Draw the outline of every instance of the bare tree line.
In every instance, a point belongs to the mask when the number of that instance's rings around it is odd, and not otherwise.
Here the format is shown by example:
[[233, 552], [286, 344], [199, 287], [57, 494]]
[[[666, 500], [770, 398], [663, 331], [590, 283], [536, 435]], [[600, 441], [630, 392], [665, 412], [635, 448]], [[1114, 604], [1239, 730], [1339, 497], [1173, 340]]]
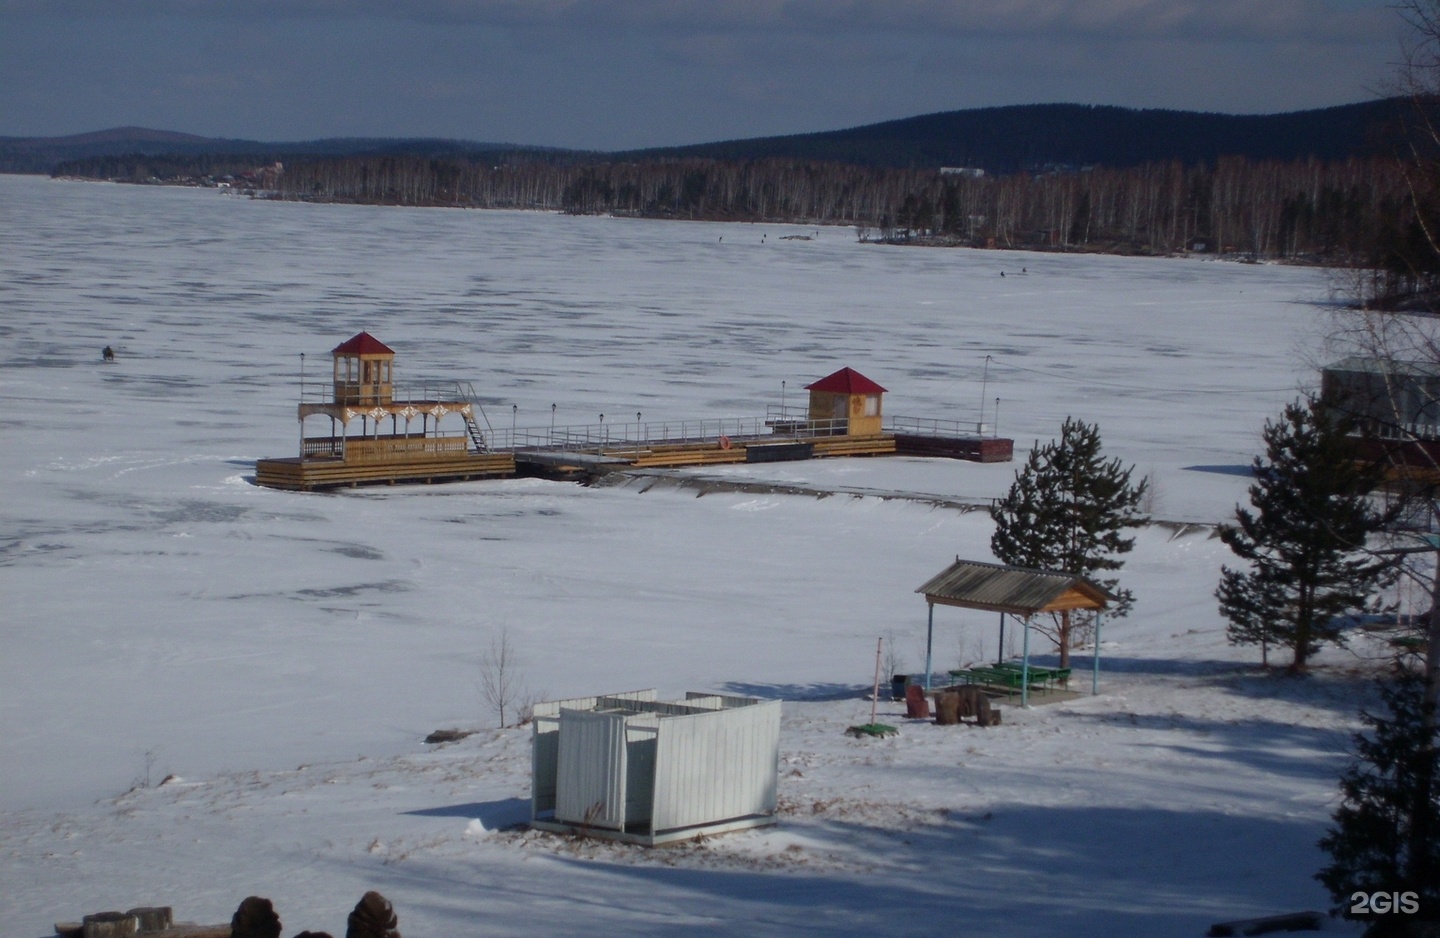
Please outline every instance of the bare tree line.
[[780, 160], [729, 162], [710, 160], [584, 164], [525, 162], [497, 165], [398, 156], [299, 160], [287, 163], [274, 196], [286, 199], [434, 206], [541, 209], [583, 214], [852, 225], [878, 240], [1133, 253], [1162, 253], [1196, 250], [1376, 266], [1412, 223], [1413, 209], [1399, 163], [1390, 159], [1284, 162], [1223, 158], [1212, 165], [1186, 166], [1174, 161], [1127, 168], [971, 177], [918, 169], [902, 170]]

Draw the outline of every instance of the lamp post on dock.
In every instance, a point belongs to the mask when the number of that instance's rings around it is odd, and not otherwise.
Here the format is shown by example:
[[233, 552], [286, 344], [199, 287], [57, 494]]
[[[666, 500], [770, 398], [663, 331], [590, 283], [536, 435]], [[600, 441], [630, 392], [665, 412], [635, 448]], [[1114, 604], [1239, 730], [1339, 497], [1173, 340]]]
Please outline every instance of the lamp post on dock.
[[[300, 352], [300, 403], [303, 404], [305, 400], [305, 352]], [[300, 421], [300, 440], [301, 456], [303, 459], [304, 453], [304, 422], [302, 417]]]
[[992, 360], [992, 356], [987, 354], [985, 358], [982, 375], [982, 386], [981, 409], [979, 425], [977, 429], [983, 432], [984, 410], [986, 403], [986, 392], [988, 384], [988, 369], [989, 365]]

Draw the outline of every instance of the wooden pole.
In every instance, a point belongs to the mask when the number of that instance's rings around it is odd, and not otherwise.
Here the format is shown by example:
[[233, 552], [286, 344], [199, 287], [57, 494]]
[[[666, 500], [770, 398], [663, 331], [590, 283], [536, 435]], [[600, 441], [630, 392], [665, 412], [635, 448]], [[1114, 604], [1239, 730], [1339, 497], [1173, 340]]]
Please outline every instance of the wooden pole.
[[933, 657], [933, 621], [934, 603], [928, 603], [927, 643], [926, 658], [925, 689], [927, 696], [931, 690], [931, 677]]

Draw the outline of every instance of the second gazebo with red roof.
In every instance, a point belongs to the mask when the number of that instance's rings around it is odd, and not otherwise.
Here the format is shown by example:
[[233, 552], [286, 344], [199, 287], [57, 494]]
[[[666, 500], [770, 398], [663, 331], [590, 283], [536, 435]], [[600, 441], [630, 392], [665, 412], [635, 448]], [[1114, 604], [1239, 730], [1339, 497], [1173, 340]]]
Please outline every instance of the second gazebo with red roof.
[[829, 426], [835, 435], [858, 436], [877, 436], [881, 434], [883, 417], [882, 397], [886, 389], [853, 369], [845, 367], [807, 386], [810, 395], [808, 419], [816, 428]]

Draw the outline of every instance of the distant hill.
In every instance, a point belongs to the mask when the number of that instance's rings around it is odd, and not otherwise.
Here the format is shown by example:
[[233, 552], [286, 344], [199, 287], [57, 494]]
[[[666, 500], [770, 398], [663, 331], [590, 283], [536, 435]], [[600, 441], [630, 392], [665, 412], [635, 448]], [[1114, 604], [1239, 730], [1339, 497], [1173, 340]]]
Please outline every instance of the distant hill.
[[1389, 99], [1321, 109], [1269, 115], [1239, 115], [1065, 104], [1028, 105], [943, 112], [834, 131], [607, 153], [428, 138], [339, 138], [283, 143], [217, 138], [129, 127], [64, 137], [36, 138], [0, 137], [0, 171], [45, 173], [65, 161], [126, 154], [254, 156], [258, 161], [304, 156], [331, 157], [393, 155], [513, 162], [528, 159], [553, 163], [589, 163], [704, 158], [741, 161], [774, 158], [896, 168], [974, 167], [992, 173], [1098, 164], [1117, 168], [1174, 160], [1189, 165], [1232, 154], [1258, 160], [1339, 159], [1376, 153], [1385, 132], [1401, 115], [1400, 101]]
[[1256, 160], [1339, 159], [1377, 153], [1378, 142], [1402, 114], [1401, 101], [1390, 99], [1314, 110], [1268, 115], [1240, 115], [1063, 104], [1000, 107], [938, 113], [829, 132], [740, 140], [615, 155], [622, 158], [701, 157], [720, 159], [784, 158], [898, 168], [972, 167], [999, 174], [1051, 166], [1103, 165], [1120, 169], [1151, 162], [1211, 163], [1220, 156], [1242, 156]]

